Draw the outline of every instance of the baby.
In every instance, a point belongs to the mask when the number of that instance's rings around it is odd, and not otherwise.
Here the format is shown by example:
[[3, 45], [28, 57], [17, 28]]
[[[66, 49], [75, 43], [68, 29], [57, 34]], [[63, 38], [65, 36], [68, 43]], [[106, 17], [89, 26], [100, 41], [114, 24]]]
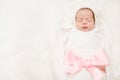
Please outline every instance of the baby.
[[108, 57], [107, 56], [104, 49], [102, 40], [97, 31], [98, 29], [95, 25], [95, 15], [92, 9], [85, 7], [80, 9], [76, 12], [75, 19], [75, 25], [70, 32], [69, 37], [68, 35], [68, 40], [65, 46], [65, 54], [64, 58], [66, 78], [68, 80], [106, 80], [105, 76], [106, 72], [106, 66], [109, 65]]
[[95, 16], [93, 11], [89, 8], [81, 8], [81, 9], [77, 11], [75, 19], [76, 21], [75, 20], [76, 24], [76, 28], [80, 30], [80, 31], [84, 31], [85, 32], [93, 30], [95, 26], [94, 27], [95, 23]]

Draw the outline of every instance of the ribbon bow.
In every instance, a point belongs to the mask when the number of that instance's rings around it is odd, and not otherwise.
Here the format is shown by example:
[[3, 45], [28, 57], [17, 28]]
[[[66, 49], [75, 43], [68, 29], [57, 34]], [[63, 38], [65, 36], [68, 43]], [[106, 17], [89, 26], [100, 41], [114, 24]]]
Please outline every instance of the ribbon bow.
[[103, 72], [95, 68], [98, 68], [95, 66], [102, 66], [100, 65], [104, 66], [102, 65], [107, 66], [109, 64], [107, 56], [105, 53], [105, 52], [103, 49], [99, 51], [94, 55], [90, 58], [89, 59], [85, 59], [79, 56], [76, 56], [74, 51], [72, 50], [68, 50], [65, 54], [65, 62], [66, 72], [68, 72], [72, 74], [74, 74], [81, 70], [82, 68], [86, 68], [87, 70], [93, 78], [95, 80], [101, 80], [101, 79], [103, 76]]

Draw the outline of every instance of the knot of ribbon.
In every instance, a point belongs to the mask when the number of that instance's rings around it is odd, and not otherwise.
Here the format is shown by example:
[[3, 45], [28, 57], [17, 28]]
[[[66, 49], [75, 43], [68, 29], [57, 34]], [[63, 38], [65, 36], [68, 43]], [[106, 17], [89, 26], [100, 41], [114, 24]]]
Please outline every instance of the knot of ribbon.
[[76, 56], [76, 53], [72, 50], [70, 50], [66, 51], [65, 56], [65, 61], [66, 73], [69, 73], [74, 74], [78, 72], [83, 68], [85, 68], [90, 74], [94, 80], [101, 80], [104, 74], [103, 73], [103, 72], [96, 68], [98, 67], [95, 66], [105, 66], [109, 65], [109, 63], [107, 55], [106, 55], [104, 50], [102, 49], [96, 53], [91, 57], [89, 59], [85, 59], [79, 56]]

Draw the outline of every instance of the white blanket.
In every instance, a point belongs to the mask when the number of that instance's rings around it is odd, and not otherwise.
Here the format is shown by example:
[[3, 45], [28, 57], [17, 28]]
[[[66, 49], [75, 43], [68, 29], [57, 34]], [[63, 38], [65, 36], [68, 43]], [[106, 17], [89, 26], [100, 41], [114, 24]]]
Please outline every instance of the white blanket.
[[[68, 14], [70, 13], [66, 13], [68, 8], [70, 9], [72, 5], [78, 3], [79, 0], [0, 0], [0, 80], [53, 80], [54, 77], [55, 79], [55, 74], [53, 74], [53, 71], [51, 62], [51, 57], [52, 53], [50, 48], [51, 48], [55, 49], [56, 45], [55, 40], [56, 36], [58, 41], [58, 37], [56, 33], [55, 33], [58, 28], [62, 23], [63, 19], [66, 20], [66, 19], [63, 14]], [[109, 23], [107, 27], [105, 27], [107, 35], [108, 35], [109, 39], [112, 44], [111, 48], [112, 52], [114, 69], [116, 77], [116, 80], [119, 80], [120, 76], [120, 65], [118, 64], [120, 59], [119, 60], [120, 53], [119, 55], [120, 49], [120, 40], [119, 33], [120, 35], [119, 27], [120, 25], [118, 21], [120, 21], [118, 17], [119, 17], [119, 9], [117, 4], [115, 3], [108, 3], [106, 0], [104, 3], [99, 3], [101, 4], [99, 5], [104, 4], [106, 5], [105, 10], [107, 14], [109, 19], [108, 23]], [[59, 65], [57, 65], [58, 74], [56, 74], [57, 76], [61, 75], [62, 76], [59, 71]], [[58, 57], [61, 54], [57, 54]]]

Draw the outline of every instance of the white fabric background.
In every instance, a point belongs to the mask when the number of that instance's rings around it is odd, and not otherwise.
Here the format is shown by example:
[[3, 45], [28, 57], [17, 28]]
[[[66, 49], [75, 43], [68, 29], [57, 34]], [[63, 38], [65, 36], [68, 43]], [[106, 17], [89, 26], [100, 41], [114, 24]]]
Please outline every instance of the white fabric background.
[[[53, 77], [50, 60], [49, 46], [51, 39], [51, 37], [56, 29], [56, 26], [58, 26], [62, 16], [67, 8], [73, 3], [79, 0], [0, 0], [0, 80], [53, 80]], [[118, 70], [120, 70], [120, 66], [116, 65], [120, 60], [119, 58], [120, 56], [120, 36], [119, 38], [120, 30], [119, 17], [118, 15], [120, 11], [120, 8], [118, 11], [118, 4], [116, 3], [120, 3], [120, 1], [118, 0], [113, 0], [114, 4], [109, 4], [107, 5], [112, 6], [108, 9], [110, 25], [112, 25], [111, 27], [107, 26], [106, 30], [108, 30], [108, 36], [113, 36], [110, 41], [112, 42], [112, 48], [116, 62], [114, 67]], [[120, 74], [116, 73], [116, 75], [120, 75]], [[104, 4], [106, 4], [107, 0]], [[115, 12], [112, 11], [117, 11]]]

